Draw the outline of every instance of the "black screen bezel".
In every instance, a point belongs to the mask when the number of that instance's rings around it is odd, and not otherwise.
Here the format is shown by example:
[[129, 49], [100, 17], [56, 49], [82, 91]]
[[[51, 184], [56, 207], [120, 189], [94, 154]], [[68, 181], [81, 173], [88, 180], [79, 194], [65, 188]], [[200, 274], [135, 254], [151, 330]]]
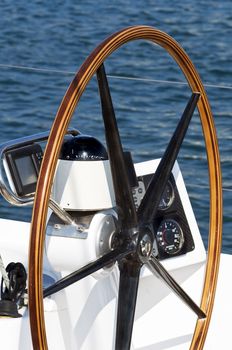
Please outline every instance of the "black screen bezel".
[[[17, 196], [23, 197], [35, 193], [36, 187], [40, 166], [42, 155], [42, 149], [40, 145], [35, 143], [29, 145], [23, 146], [19, 148], [6, 151], [5, 154], [5, 159], [7, 163], [9, 170], [15, 189]], [[16, 160], [25, 157], [30, 157], [35, 173], [36, 181], [27, 185], [23, 185], [22, 178], [17, 166]]]

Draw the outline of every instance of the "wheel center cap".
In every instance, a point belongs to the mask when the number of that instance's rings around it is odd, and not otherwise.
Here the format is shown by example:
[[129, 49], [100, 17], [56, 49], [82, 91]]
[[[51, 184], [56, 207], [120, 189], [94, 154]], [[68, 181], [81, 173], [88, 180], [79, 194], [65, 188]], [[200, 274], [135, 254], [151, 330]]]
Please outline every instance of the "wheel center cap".
[[149, 235], [147, 234], [145, 234], [141, 240], [140, 243], [140, 254], [144, 257], [148, 257], [150, 254], [152, 250], [152, 242]]

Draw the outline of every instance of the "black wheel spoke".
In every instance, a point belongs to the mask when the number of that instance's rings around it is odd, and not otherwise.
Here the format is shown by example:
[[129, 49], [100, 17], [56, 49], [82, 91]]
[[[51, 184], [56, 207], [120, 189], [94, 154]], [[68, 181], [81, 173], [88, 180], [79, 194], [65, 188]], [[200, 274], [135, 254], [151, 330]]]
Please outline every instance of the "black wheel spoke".
[[201, 94], [197, 93], [193, 93], [186, 107], [182, 116], [172, 137], [162, 158], [152, 179], [140, 205], [138, 211], [139, 222], [145, 223], [149, 223], [153, 221], [155, 217], [157, 210], [159, 204], [167, 182], [170, 176], [173, 167], [178, 155], [181, 146], [189, 125], [191, 118], [193, 114], [199, 98]]
[[116, 261], [121, 259], [129, 254], [133, 251], [133, 249], [130, 245], [129, 247], [121, 247], [109, 252], [95, 261], [90, 263], [76, 271], [66, 276], [44, 290], [43, 295], [43, 297], [47, 297], [53, 294], [62, 290], [63, 289], [95, 272], [104, 267]]
[[134, 262], [129, 260], [124, 260], [119, 264], [120, 274], [119, 292], [118, 299], [117, 324], [116, 333], [115, 350], [129, 350], [131, 342], [136, 304], [141, 264]]
[[122, 230], [127, 232], [131, 229], [137, 227], [137, 216], [131, 190], [127, 171], [124, 159], [122, 147], [114, 111], [113, 104], [103, 63], [97, 71], [97, 76], [98, 82], [101, 101], [103, 118], [105, 127], [106, 139], [111, 167], [111, 169], [117, 206], [121, 209], [122, 217]]
[[158, 275], [171, 289], [171, 290], [175, 292], [182, 301], [186, 303], [188, 307], [197, 314], [198, 318], [205, 318], [206, 316], [205, 314], [199, 307], [191, 298], [182, 288], [169, 273], [157, 259], [151, 255], [147, 264], [148, 268], [155, 274], [159, 274]]

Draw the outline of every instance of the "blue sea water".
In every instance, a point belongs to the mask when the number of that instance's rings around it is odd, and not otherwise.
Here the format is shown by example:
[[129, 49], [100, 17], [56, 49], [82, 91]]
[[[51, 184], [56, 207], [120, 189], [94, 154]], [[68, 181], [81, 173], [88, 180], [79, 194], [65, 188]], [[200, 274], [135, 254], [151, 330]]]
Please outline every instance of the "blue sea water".
[[[231, 203], [232, 185], [231, 181], [232, 119], [231, 99], [232, 101], [232, 0], [215, 1], [211, 0], [190, 1], [160, 0], [121, 0], [108, 2], [103, 0], [67, 1], [55, 0], [47, 2], [40, 0], [30, 2], [26, 1], [1, 0], [0, 8], [0, 142], [50, 129], [61, 100], [76, 71], [94, 47], [110, 34], [124, 27], [138, 24], [151, 25], [166, 32], [175, 38], [187, 52], [197, 68], [206, 87], [215, 119], [221, 154], [224, 202], [223, 251], [232, 253], [232, 220]], [[163, 49], [145, 42], [133, 42], [122, 48], [106, 61], [106, 66], [124, 148], [131, 150], [135, 161], [141, 161], [161, 156], [190, 95], [188, 88], [182, 84], [170, 84], [162, 81], [185, 82], [184, 78], [176, 65]], [[180, 164], [203, 237], [207, 241], [209, 214], [208, 204], [209, 200], [208, 189], [207, 163], [199, 119], [196, 112], [191, 123], [179, 157]], [[92, 80], [83, 96], [72, 120], [72, 125], [85, 133], [91, 134], [104, 141], [96, 79]], [[30, 220], [31, 209], [12, 207], [1, 198], [0, 203], [0, 216], [15, 219]], [[124, 77], [140, 78], [137, 80], [129, 80]]]

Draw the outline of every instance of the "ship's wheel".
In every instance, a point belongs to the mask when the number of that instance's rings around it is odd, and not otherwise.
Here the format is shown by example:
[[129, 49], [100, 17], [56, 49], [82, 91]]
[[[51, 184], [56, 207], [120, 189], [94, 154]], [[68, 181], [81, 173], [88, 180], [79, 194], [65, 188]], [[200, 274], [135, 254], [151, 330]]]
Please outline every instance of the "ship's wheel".
[[[58, 157], [63, 140], [65, 134], [75, 108], [79, 101], [82, 94], [93, 75], [97, 73], [108, 150], [113, 180], [120, 225], [118, 229], [118, 245], [110, 252], [76, 272], [76, 281], [113, 262], [117, 261], [120, 273], [115, 349], [120, 350], [130, 349], [140, 272], [142, 265], [146, 265], [163, 279], [198, 316], [195, 330], [192, 338], [191, 349], [203, 349], [212, 311], [217, 281], [221, 244], [222, 220], [222, 199], [221, 174], [217, 141], [211, 110], [204, 88], [196, 69], [187, 55], [177, 42], [165, 33], [153, 28], [145, 26], [134, 26], [122, 30], [112, 35], [100, 44], [89, 56], [83, 64], [70, 85], [63, 99], [52, 127], [40, 172], [34, 204], [31, 232], [29, 267], [29, 309], [32, 338], [34, 349], [47, 349], [47, 345], [43, 306], [43, 287], [42, 283], [43, 255], [48, 202]], [[148, 40], [161, 46], [172, 56], [184, 74], [192, 91], [192, 95], [142, 201], [138, 210], [136, 211], [131, 192], [120, 139], [106, 75], [103, 64], [107, 57], [120, 47], [128, 42], [140, 39]], [[196, 305], [151, 253], [154, 237], [152, 223], [157, 213], [158, 205], [185, 135], [190, 120], [196, 106], [198, 107], [204, 135], [208, 160], [208, 167], [210, 183], [210, 217], [208, 254], [203, 292], [200, 306]]]

